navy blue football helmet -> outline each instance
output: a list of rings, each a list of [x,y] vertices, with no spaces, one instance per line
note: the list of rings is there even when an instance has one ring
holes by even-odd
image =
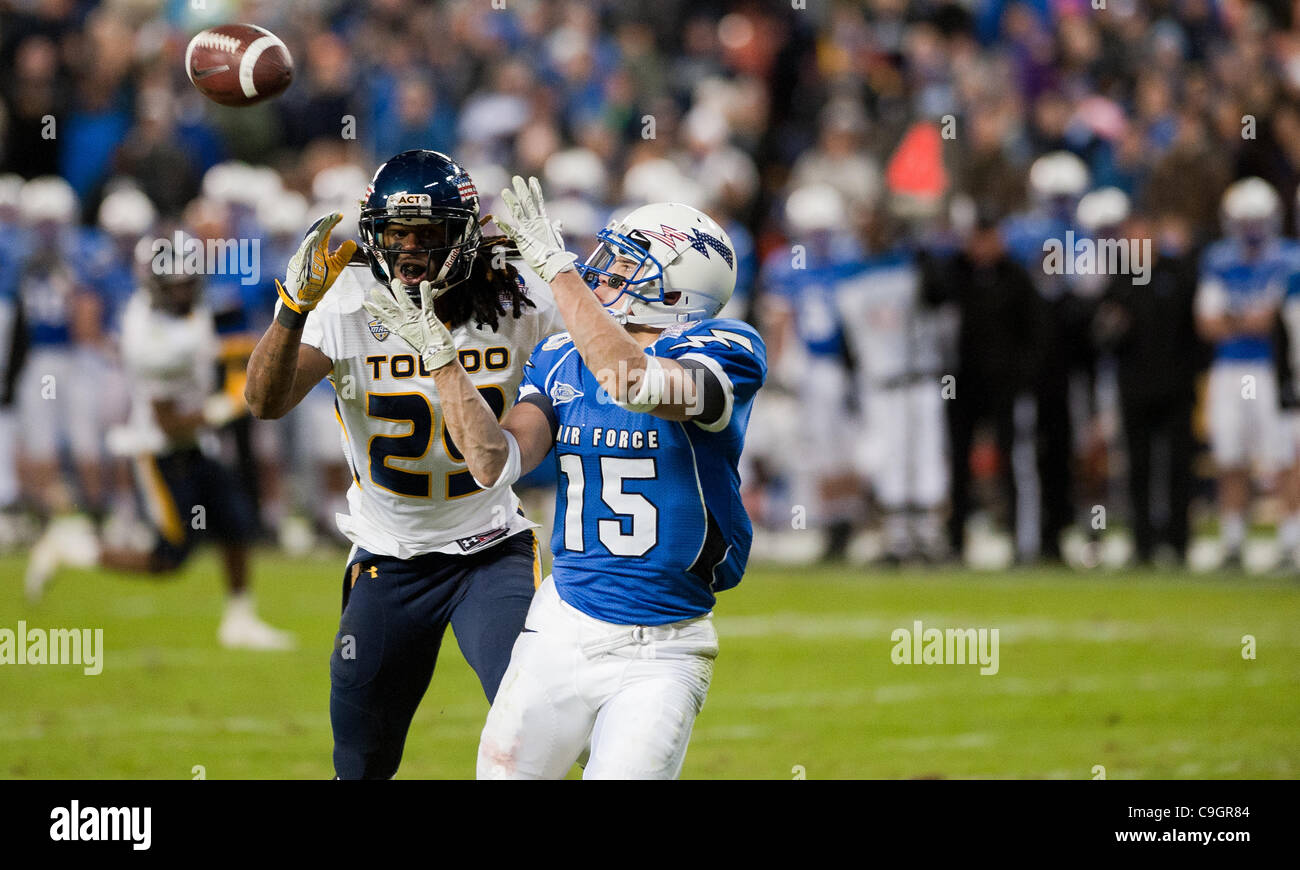
[[[467,171],[447,155],[431,150],[410,150],[398,154],[378,168],[362,202],[359,226],[362,248],[377,279],[388,288],[398,279],[418,302],[419,282],[428,280],[439,294],[466,279],[482,237],[479,222],[479,195]],[[385,231],[393,227],[403,227],[386,237]]]

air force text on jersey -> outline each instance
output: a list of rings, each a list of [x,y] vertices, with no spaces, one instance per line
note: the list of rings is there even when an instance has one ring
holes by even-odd
[[[659,433],[657,429],[635,430],[597,427],[591,427],[591,438],[585,442],[588,446],[635,450],[659,448]],[[561,445],[582,446],[584,442],[582,431],[583,427],[565,424],[560,426],[556,438],[556,443]]]

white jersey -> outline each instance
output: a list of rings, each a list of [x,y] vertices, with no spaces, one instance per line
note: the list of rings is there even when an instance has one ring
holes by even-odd
[[[196,306],[189,315],[179,316],[154,308],[147,291],[139,290],[129,300],[122,317],[121,346],[123,364],[131,384],[132,406],[128,427],[133,438],[134,452],[151,453],[186,445],[169,442],[157,422],[152,404],[157,400],[173,400],[180,415],[198,413],[215,389],[219,344],[211,312],[206,307]]]
[[[344,450],[354,476],[348,493],[349,515],[338,514],[339,529],[359,547],[374,554],[406,559],[432,552],[464,554],[483,549],[522,529],[536,527],[518,513],[518,499],[508,486],[486,490],[476,484],[445,426],[432,374],[424,371],[421,359],[399,336],[393,335],[363,308],[365,294],[378,285],[366,265],[347,267],[322,302],[308,317],[301,342],[316,347],[334,362],[330,379],[335,389]],[[497,331],[468,322],[451,331],[463,366],[490,406],[501,416],[513,405],[528,355],[540,340],[564,328],[549,288],[540,278],[516,263],[534,307],[525,307],[517,320],[509,311],[501,316]]]
[[[878,258],[853,276],[841,280],[836,289],[836,301],[845,326],[845,334],[865,382],[874,387],[898,386],[917,376],[937,375],[942,366],[941,323],[935,313],[925,308],[920,297],[920,272],[909,254],[893,254]]]

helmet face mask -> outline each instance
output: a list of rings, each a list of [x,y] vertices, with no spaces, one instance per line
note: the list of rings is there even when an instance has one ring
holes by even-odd
[[[416,287],[424,280],[450,287],[464,278],[468,263],[477,244],[467,245],[473,234],[467,233],[470,224],[478,225],[472,216],[423,218],[393,218],[380,215],[363,217],[360,222],[362,235],[369,244],[368,252],[381,258],[388,284],[396,278],[409,287]]]
[[[618,295],[602,304],[619,323],[658,326],[713,317],[726,304],[734,289],[736,273],[736,253],[724,229],[698,209],[678,203],[656,203],[642,207],[598,233],[598,245],[578,271],[585,281],[596,292],[602,282]]]
[[[418,284],[428,280],[439,294],[466,280],[481,239],[478,194],[466,171],[447,156],[434,151],[419,150],[400,153],[378,169],[363,200],[359,226],[362,247],[374,276],[388,288],[398,281],[418,303]]]
[[[664,271],[663,265],[650,253],[648,244],[632,236],[621,234],[610,227],[597,233],[598,245],[579,270],[584,281],[595,291],[603,278],[610,289],[619,291],[615,299],[602,303],[612,314],[625,316],[632,302],[659,303],[665,302],[662,278]],[[630,298],[621,308],[617,307],[625,296]]]

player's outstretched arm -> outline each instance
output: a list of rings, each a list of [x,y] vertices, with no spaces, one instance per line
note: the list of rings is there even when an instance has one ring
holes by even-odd
[[[338,277],[356,249],[355,242],[345,239],[333,253],[328,249],[331,230],[342,220],[342,213],[334,212],[317,220],[309,230],[289,264],[285,283],[275,282],[282,302],[277,306],[276,319],[259,341],[249,361],[245,396],[252,414],[263,419],[279,418],[293,408],[333,368],[330,359],[316,348],[300,344],[306,319]]]
[[[610,316],[584,281],[572,270],[558,274],[551,284],[557,306],[581,357],[614,402],[626,408],[677,421],[688,420],[702,408],[697,377],[675,360],[648,356],[638,342]]]
[[[364,304],[367,311],[420,355],[424,368],[432,372],[445,424],[452,438],[458,446],[475,481],[485,488],[513,483],[520,473],[520,447],[514,436],[507,434],[461,364],[451,331],[436,315],[435,291],[426,280],[419,285],[420,301],[418,307],[403,288],[397,287],[390,293],[376,287]],[[535,466],[549,448],[549,444],[534,461]],[[550,430],[543,417],[544,432],[548,436]],[[530,455],[536,450],[530,439]]]
[[[332,361],[316,347],[301,344],[302,326],[290,327],[277,319],[265,332],[254,349],[248,365],[245,397],[251,414],[261,419],[278,419],[298,404],[314,386],[332,370]]]
[[[548,453],[553,443],[553,429],[545,413],[535,405],[526,402],[515,405],[500,423],[459,362],[455,361],[433,371],[448,431],[464,456],[468,469],[476,482],[484,488],[510,485],[522,475],[536,467]]]
[[[501,194],[509,216],[496,218],[499,226],[516,244],[525,261],[551,286],[557,306],[581,358],[613,400],[622,406],[672,420],[684,420],[699,412],[702,404],[697,394],[696,378],[675,361],[647,356],[639,343],[608,314],[573,266],[577,256],[565,250],[558,231],[548,217],[538,179],[524,180],[516,175],[512,189]]]

